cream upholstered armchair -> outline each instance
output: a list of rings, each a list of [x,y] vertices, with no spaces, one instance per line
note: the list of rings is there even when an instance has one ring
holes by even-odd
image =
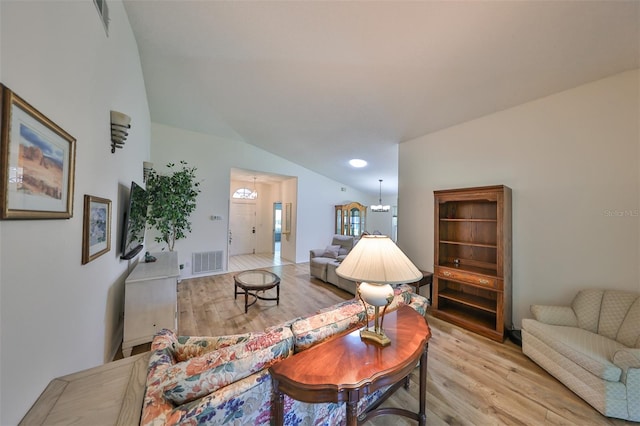
[[[640,294],[620,291],[591,289],[580,291],[569,306],[532,305],[531,309],[534,319],[522,319],[523,353],[529,357],[605,416],[640,422]]]

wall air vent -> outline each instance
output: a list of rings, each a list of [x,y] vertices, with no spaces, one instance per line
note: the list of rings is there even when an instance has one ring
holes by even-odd
[[[94,0],[94,3],[98,11],[101,20],[105,30],[106,35],[108,36],[109,20],[109,15],[108,8],[106,0]]]
[[[223,251],[218,251],[192,253],[192,274],[199,274],[222,271],[222,265]]]

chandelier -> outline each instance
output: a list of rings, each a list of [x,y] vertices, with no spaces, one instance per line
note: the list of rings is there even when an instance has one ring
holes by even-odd
[[[381,194],[381,185],[383,180],[379,179],[380,186],[379,199],[379,204],[377,205],[373,205],[370,207],[372,212],[386,212],[390,211],[390,205],[382,205]]]

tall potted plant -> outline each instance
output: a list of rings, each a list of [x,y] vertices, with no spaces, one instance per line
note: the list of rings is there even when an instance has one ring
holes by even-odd
[[[200,183],[195,180],[195,174],[196,168],[188,166],[185,161],[180,161],[181,168],[177,170],[172,162],[167,165],[170,171],[168,174],[160,174],[152,169],[147,180],[148,210],[147,222],[151,228],[157,230],[159,234],[154,240],[159,243],[166,243],[169,251],[173,251],[176,241],[186,237],[187,233],[191,232],[191,223],[188,218],[195,209],[197,196],[200,192],[199,187]]]

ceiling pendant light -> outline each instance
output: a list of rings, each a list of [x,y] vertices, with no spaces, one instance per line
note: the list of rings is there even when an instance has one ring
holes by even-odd
[[[390,205],[382,205],[381,194],[381,189],[382,179],[379,179],[380,184],[379,201],[379,205],[373,205],[370,207],[372,212],[386,212],[390,211]]]
[[[255,199],[259,196],[258,195],[256,188],[256,177],[254,176],[253,180],[254,178],[253,192],[251,193],[249,198],[251,199]]]

